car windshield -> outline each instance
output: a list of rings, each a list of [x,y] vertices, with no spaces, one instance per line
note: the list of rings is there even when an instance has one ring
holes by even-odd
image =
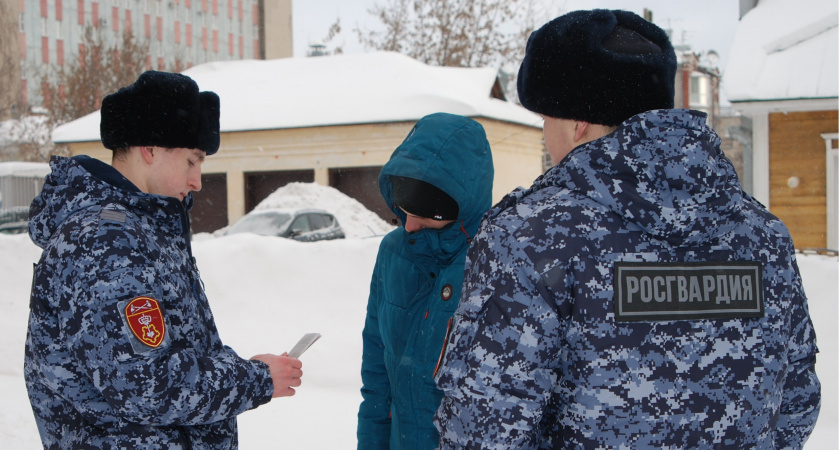
[[[259,214],[249,215],[240,220],[231,227],[229,234],[246,232],[269,236],[275,236],[286,227],[288,223],[291,219],[291,215],[286,213],[265,213]]]

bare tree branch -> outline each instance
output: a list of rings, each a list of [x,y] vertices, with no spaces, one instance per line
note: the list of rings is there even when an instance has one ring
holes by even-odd
[[[22,105],[18,105],[19,100],[20,70],[20,57],[18,41],[18,24],[19,16],[16,8],[12,5],[17,3],[9,0],[0,0],[0,120],[5,120],[17,116],[21,109]]]
[[[145,68],[148,52],[148,43],[138,41],[129,33],[124,33],[121,42],[108,47],[104,42],[100,28],[87,27],[80,46],[77,60],[73,63],[50,70],[41,80],[41,91],[44,107],[48,110],[49,126],[53,128],[66,122],[76,119],[99,109],[104,96],[134,82]]]
[[[384,4],[376,3],[368,12],[376,17],[384,28],[383,32],[358,28],[354,30],[361,43],[368,49],[400,52],[431,65],[462,67],[501,66],[517,59],[524,49],[525,41],[520,37],[534,29],[528,27],[525,14],[531,12],[530,4],[533,0],[389,0]]]
[[[527,40],[531,32],[551,18],[549,11],[534,0],[384,0],[384,4],[376,2],[368,12],[377,18],[384,29],[377,30],[357,28],[353,30],[362,45],[368,49],[399,52],[430,65],[462,67],[483,67],[494,66],[500,68],[499,77],[507,98],[516,101],[515,89],[517,70],[523,56]]]
[[[123,34],[121,40],[110,45],[105,44],[100,27],[86,27],[79,51],[69,63],[58,67],[36,67],[33,71],[45,74],[40,78],[40,92],[45,115],[29,114],[4,124],[0,138],[0,159],[7,159],[27,161],[47,161],[52,154],[68,155],[67,147],[56,147],[50,140],[52,131],[55,127],[98,110],[104,96],[132,83],[147,67],[149,48],[148,42],[136,40],[130,33]],[[7,72],[4,68],[0,52],[0,91],[5,91]],[[11,15],[0,9],[0,21],[12,16],[17,20],[17,14]],[[173,65],[178,71],[183,66],[177,57]],[[14,54],[14,67],[18,67],[19,54]],[[19,83],[20,71],[15,71],[17,79],[11,80]],[[6,6],[9,0],[0,0],[0,6]],[[174,70],[170,67],[160,70]],[[4,48],[0,41],[0,49]]]

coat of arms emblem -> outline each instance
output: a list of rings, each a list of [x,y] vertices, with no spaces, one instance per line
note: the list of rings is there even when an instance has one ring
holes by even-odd
[[[138,297],[133,299],[126,305],[125,311],[126,320],[133,334],[144,344],[150,347],[156,348],[161,344],[165,335],[165,325],[160,307],[157,301],[149,297]]]

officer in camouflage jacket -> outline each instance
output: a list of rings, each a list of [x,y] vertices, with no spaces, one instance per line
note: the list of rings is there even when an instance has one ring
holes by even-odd
[[[665,32],[628,11],[572,11],[531,34],[517,84],[522,105],[543,115],[546,147],[556,164],[529,188],[512,192],[487,214],[468,253],[465,285],[446,356],[436,382],[446,395],[434,421],[441,433],[441,448],[574,448],[673,449],[696,448],[801,448],[815,425],[820,405],[820,385],[814,370],[817,347],[790,236],[784,225],[742,190],[734,168],[719,148],[720,140],[698,111],[672,110],[675,54]]]
[[[219,144],[219,99],[213,92],[200,92],[189,76],[147,71],[133,84],[104,99],[101,126],[103,145],[115,151],[113,166],[88,157],[54,158],[43,191],[31,206],[30,236],[44,251],[34,273],[24,367],[26,383],[36,421],[45,449],[169,448],[174,449],[228,449],[237,447],[236,416],[275,397],[294,394],[291,387],[300,385],[300,360],[267,354],[245,361],[220,341],[191,250],[188,210],[192,203],[191,190],[200,190],[200,164],[204,157],[217,151]]]

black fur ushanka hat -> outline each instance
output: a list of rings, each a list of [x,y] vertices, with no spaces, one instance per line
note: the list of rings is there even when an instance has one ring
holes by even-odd
[[[667,32],[630,11],[597,9],[589,11],[574,11],[554,19],[532,33],[528,40],[525,56],[519,70],[517,85],[520,103],[527,109],[551,117],[585,121],[594,124],[615,126],[634,115],[648,110],[673,108],[676,67],[676,56]]]
[[[219,128],[220,104],[218,95],[211,91],[199,92],[198,85],[190,77],[180,74],[147,70],[133,84],[105,97],[102,101],[100,131],[102,143],[107,148],[113,150],[135,146],[156,146],[170,148],[180,148],[201,149],[211,156],[218,150],[220,143]]]

